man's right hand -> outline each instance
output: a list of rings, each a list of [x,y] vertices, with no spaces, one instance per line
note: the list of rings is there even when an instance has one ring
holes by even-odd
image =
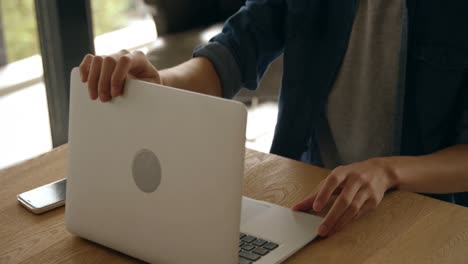
[[[125,49],[117,53],[107,56],[96,56],[89,54],[85,56],[80,66],[81,78],[83,82],[88,82],[88,86],[90,98],[94,100],[99,97],[102,102],[110,101],[114,97],[122,95],[125,82],[126,79],[137,79],[158,84],[162,84],[161,78],[158,71],[148,60],[144,53],[137,51],[131,53]]]

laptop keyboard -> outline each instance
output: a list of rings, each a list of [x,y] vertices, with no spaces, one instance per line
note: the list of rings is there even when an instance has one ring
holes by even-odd
[[[239,250],[239,255],[238,264],[249,264],[253,263],[257,261],[270,252],[278,247],[278,244],[261,239],[253,236],[240,233]]]

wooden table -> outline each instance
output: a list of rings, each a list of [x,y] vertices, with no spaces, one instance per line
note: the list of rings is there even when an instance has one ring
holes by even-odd
[[[364,216],[360,220],[349,225],[341,232],[330,238],[313,241],[288,260],[288,263],[373,263],[468,263],[468,209],[428,198],[415,194],[396,191],[388,194],[378,209]],[[0,172],[0,263],[138,263],[139,261],[85,240],[73,236],[66,231],[64,224],[64,207],[39,216],[31,214],[16,201],[16,194],[65,177],[67,169],[67,146],[62,146],[44,155]],[[268,154],[247,150],[245,168],[244,195],[289,207],[307,196],[327,174],[327,170]]]

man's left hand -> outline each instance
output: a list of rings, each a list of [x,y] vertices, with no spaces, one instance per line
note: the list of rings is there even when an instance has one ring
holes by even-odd
[[[307,211],[312,209],[316,212],[321,212],[331,201],[332,195],[336,194],[338,196],[327,213],[318,229],[318,234],[323,237],[332,235],[344,227],[348,223],[358,218],[365,213],[377,207],[380,203],[386,191],[396,186],[396,182],[394,172],[385,164],[385,158],[377,158],[344,166],[340,166],[333,170],[329,176],[321,182],[317,191],[304,200],[293,207],[294,210]]]

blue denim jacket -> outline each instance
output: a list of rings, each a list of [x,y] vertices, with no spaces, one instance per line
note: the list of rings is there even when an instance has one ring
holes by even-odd
[[[271,62],[280,55],[284,55],[283,76],[279,101],[279,113],[271,152],[280,155],[298,160],[306,156],[311,157],[308,162],[320,165],[315,132],[317,121],[323,113],[327,97],[340,68],[348,43],[358,5],[358,0],[248,0],[242,8],[226,22],[222,33],[213,38],[208,45],[196,49],[193,56],[205,56],[212,61],[221,79],[224,97],[231,98],[243,87],[255,89]],[[440,0],[407,0],[408,19],[407,36],[403,37],[405,50],[400,70],[405,77],[401,86],[401,115],[397,116],[401,130],[397,131],[400,145],[398,155],[425,155],[456,144],[468,144],[468,25],[468,1],[455,1],[442,5]],[[468,193],[432,196],[440,199],[468,206]]]

